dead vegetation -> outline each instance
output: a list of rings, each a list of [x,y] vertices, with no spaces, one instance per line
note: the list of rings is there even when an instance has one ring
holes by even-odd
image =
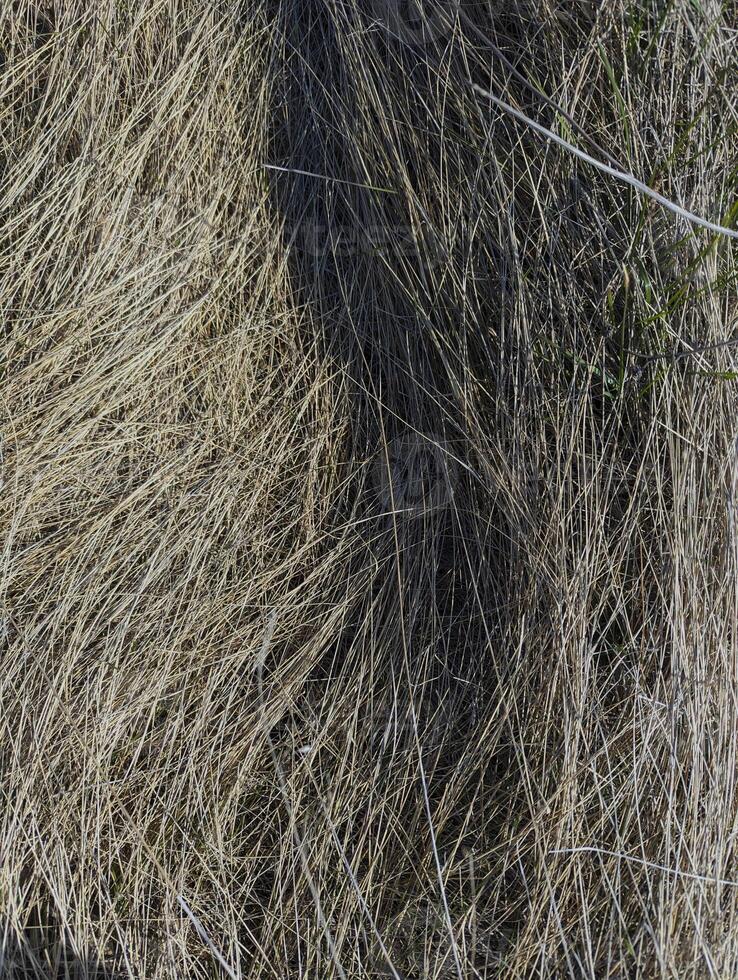
[[[22,2],[0,2],[2,431],[0,975],[10,977],[253,978],[733,978],[738,972],[737,642],[736,243],[698,228],[575,158],[478,94],[480,88],[711,222],[733,226],[737,184],[736,5],[710,0],[423,2],[420,9],[353,0]]]

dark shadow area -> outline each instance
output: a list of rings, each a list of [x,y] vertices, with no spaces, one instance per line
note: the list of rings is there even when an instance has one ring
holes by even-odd
[[[465,828],[465,817],[475,798],[491,794],[510,777],[512,736],[461,781],[457,763],[497,711],[511,668],[505,646],[506,612],[526,585],[508,515],[497,504],[477,454],[488,430],[503,441],[513,413],[515,339],[503,329],[512,294],[513,263],[498,222],[484,215],[490,179],[481,177],[477,144],[485,138],[478,121],[471,140],[465,130],[471,109],[466,102],[445,101],[438,75],[449,69],[444,53],[453,10],[426,43],[416,32],[402,38],[379,22],[376,5],[312,3],[270,5],[275,27],[271,66],[274,107],[269,179],[273,208],[282,223],[295,306],[305,312],[307,334],[318,343],[318,356],[337,366],[352,415],[350,442],[343,450],[348,475],[340,520],[354,521],[362,543],[345,573],[348,580],[375,564],[372,586],[347,617],[337,651],[328,653],[320,686],[341,690],[343,663],[378,660],[382,681],[363,721],[365,765],[386,765],[371,794],[394,796],[393,767],[401,757],[410,772],[420,773],[395,819],[427,833],[423,780],[429,784],[427,806],[437,815],[452,797],[454,814],[446,818],[437,844],[444,854],[460,844],[486,847],[495,837],[484,821]],[[398,937],[396,962],[413,976],[426,939]],[[396,855],[387,857],[388,866],[412,879],[422,858],[405,853],[398,838]],[[401,912],[403,898],[376,911],[386,929]],[[371,828],[377,819],[369,800],[365,812],[354,814],[354,825]],[[441,945],[446,927],[441,919],[433,928]]]
[[[367,550],[356,554],[356,571],[370,559],[382,568],[364,607],[358,609],[343,637],[347,647],[374,641],[361,635],[369,607],[382,610],[387,627],[377,626],[396,686],[407,687],[407,667],[428,679],[418,711],[440,758],[447,740],[463,739],[484,675],[471,651],[481,644],[479,614],[470,575],[482,560],[472,540],[466,541],[479,484],[468,463],[470,453],[459,354],[471,364],[489,363],[495,339],[467,331],[468,295],[453,269],[465,266],[474,277],[479,311],[499,309],[498,269],[489,267],[486,250],[465,240],[465,229],[451,228],[437,190],[447,169],[473,172],[473,155],[464,144],[462,106],[444,109],[437,82],[438,66],[452,21],[453,4],[429,21],[382,4],[310,3],[269,5],[275,27],[271,66],[275,108],[269,163],[279,168],[268,173],[274,210],[282,223],[295,305],[305,311],[309,334],[317,340],[319,357],[338,367],[351,411],[351,442],[344,450],[348,473],[344,518],[354,519]],[[408,649],[426,650],[422,664],[408,664]],[[450,187],[450,197],[465,192]]]

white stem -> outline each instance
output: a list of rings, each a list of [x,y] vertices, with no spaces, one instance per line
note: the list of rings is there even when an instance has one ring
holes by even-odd
[[[631,186],[660,204],[667,209],[692,223],[711,231],[738,240],[738,231],[711,222],[683,208],[651,188],[631,174],[602,162],[576,147],[558,135],[511,106],[490,92],[473,83],[474,90],[517,119],[571,153],[601,171]]]

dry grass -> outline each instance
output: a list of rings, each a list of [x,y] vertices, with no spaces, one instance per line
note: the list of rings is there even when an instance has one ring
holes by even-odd
[[[697,228],[572,156],[479,95],[479,87],[706,219],[731,226],[738,210],[737,6],[712,0],[424,2],[426,18],[387,15],[379,0],[62,2],[0,1],[2,137],[0,617],[1,691],[0,975],[4,977],[259,978],[732,978],[738,975],[738,581],[735,243]]]

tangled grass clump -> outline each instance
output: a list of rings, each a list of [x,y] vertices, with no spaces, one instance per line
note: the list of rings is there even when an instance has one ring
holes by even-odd
[[[398,7],[383,0],[0,1],[1,237],[0,752],[0,977],[260,978],[730,978],[738,975],[738,634],[736,245],[594,168],[524,122],[524,117],[713,224],[732,229],[738,212],[736,5],[715,0],[510,1],[422,0]]]

